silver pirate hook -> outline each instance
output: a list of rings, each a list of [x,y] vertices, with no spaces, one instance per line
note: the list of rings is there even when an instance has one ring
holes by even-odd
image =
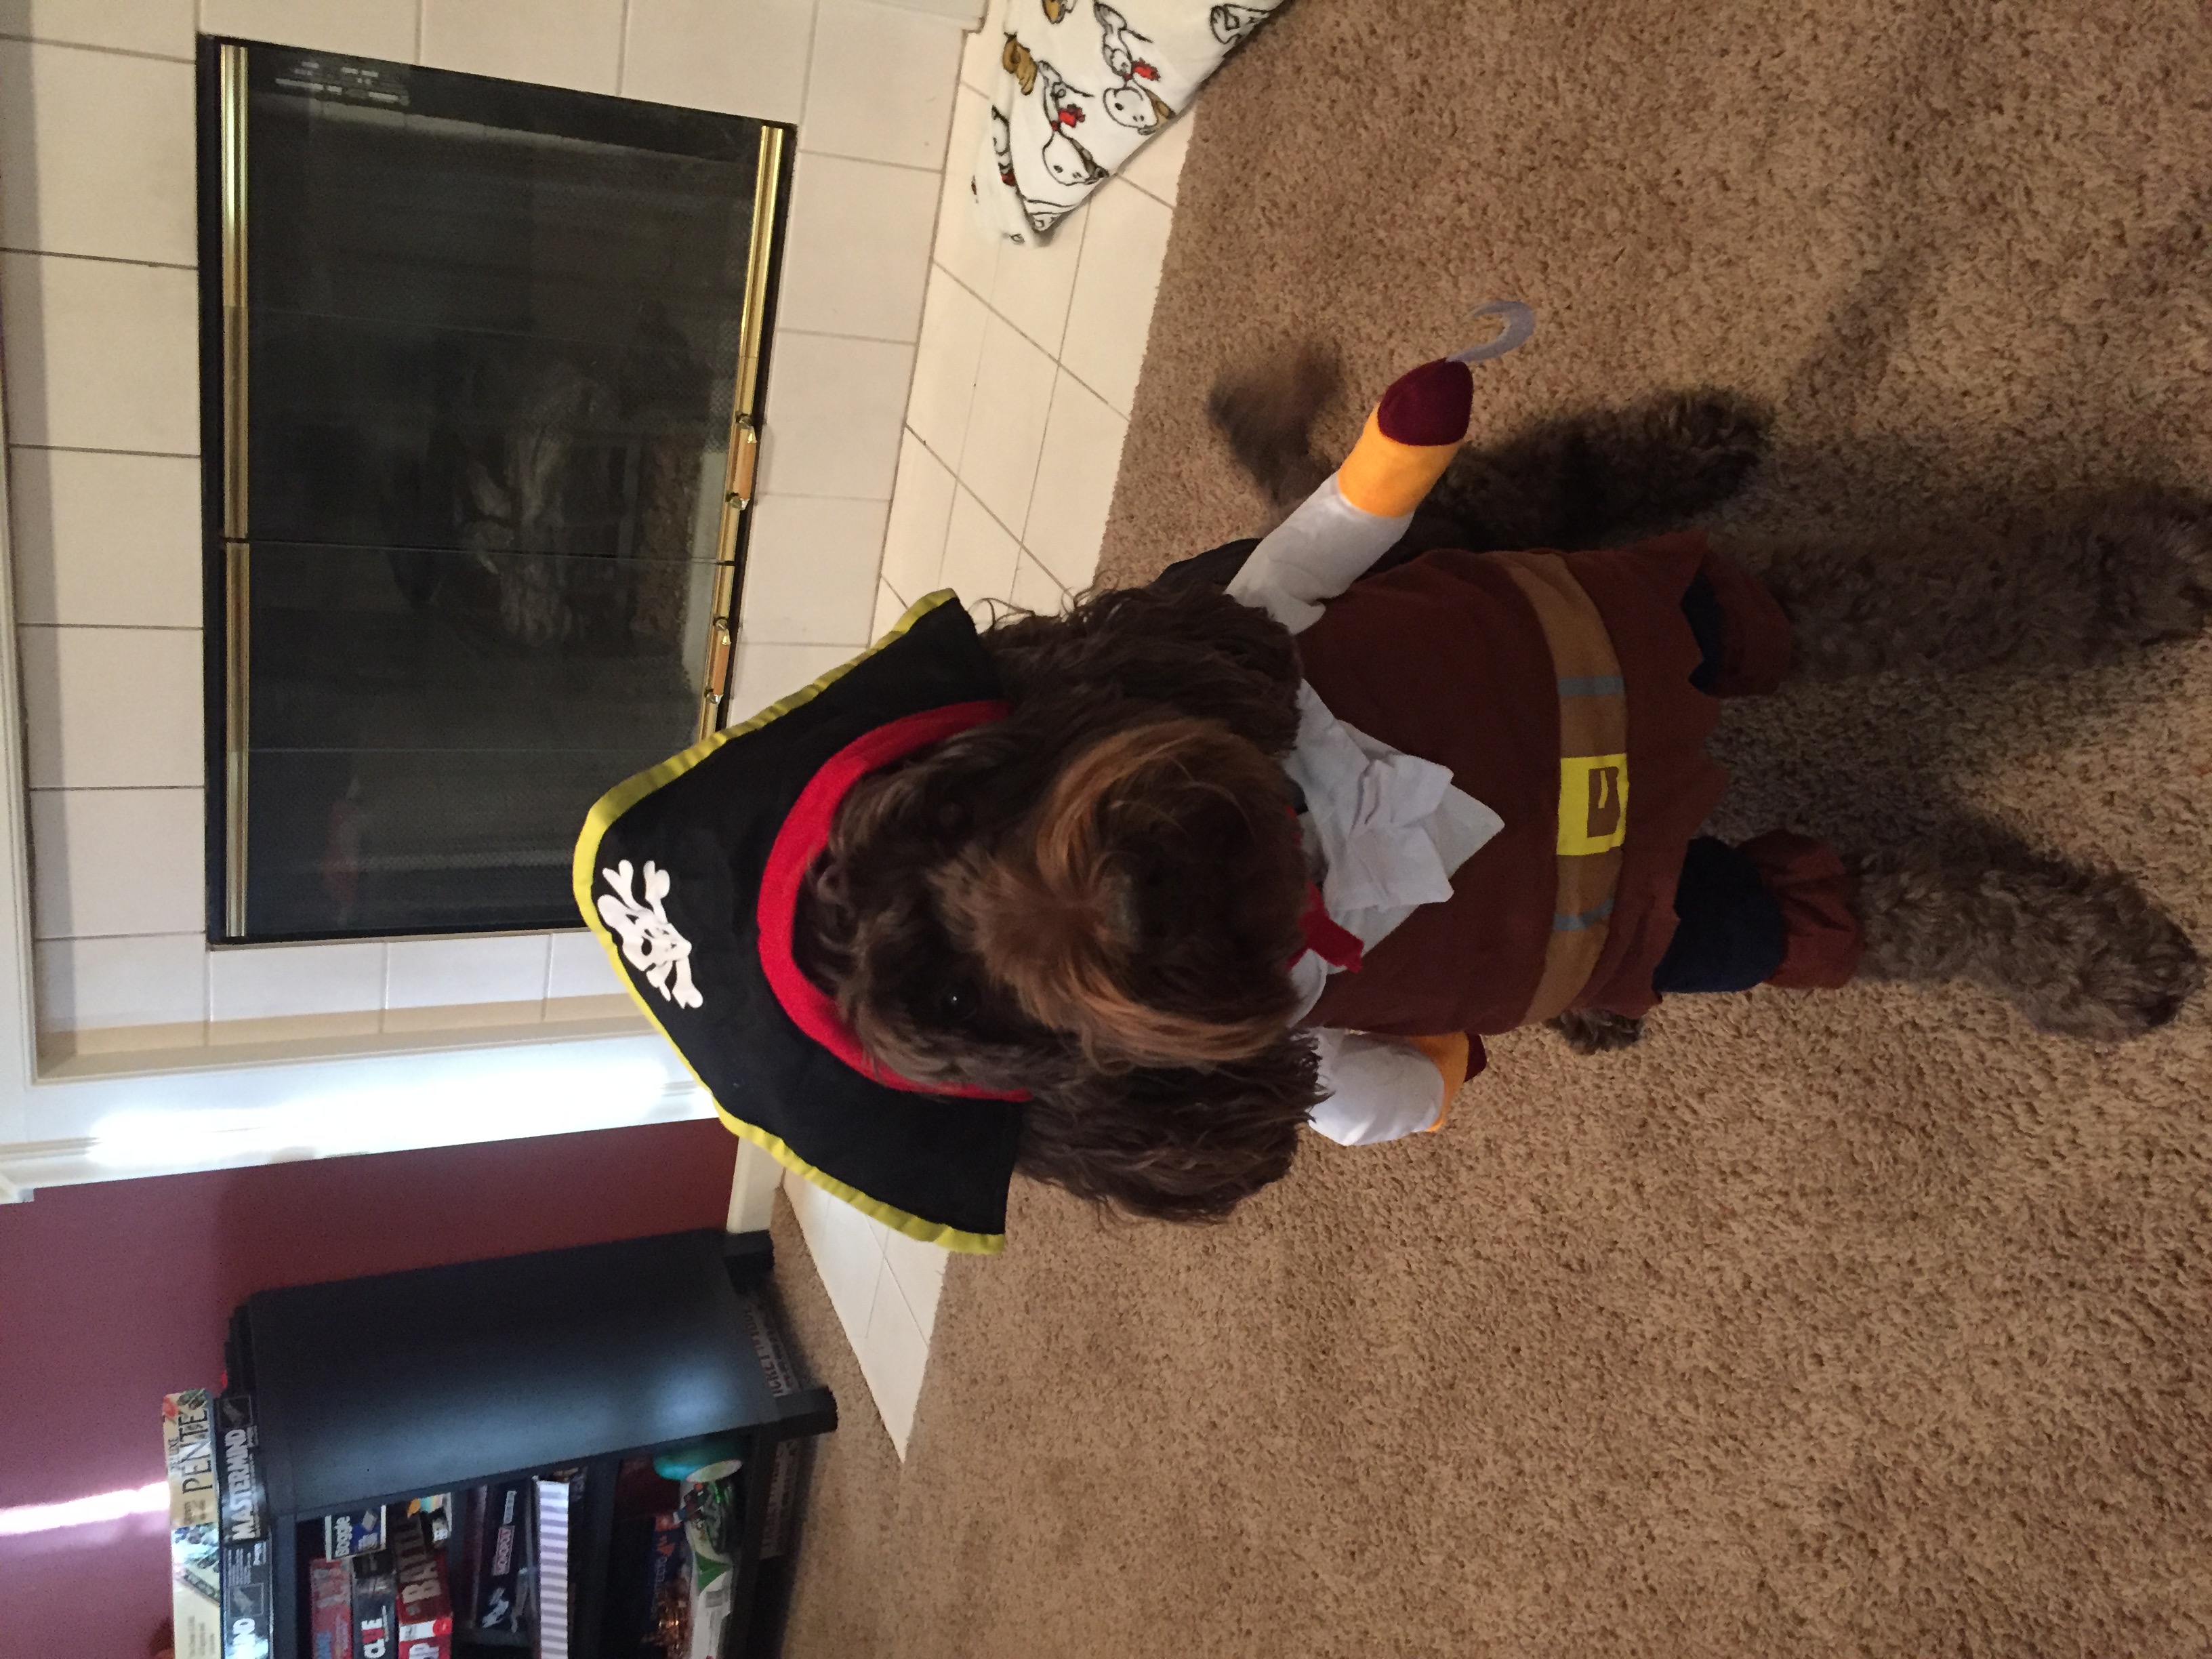
[[[1504,300],[1488,302],[1468,313],[1470,319],[1498,317],[1504,322],[1502,331],[1492,340],[1449,355],[1449,361],[1472,365],[1498,357],[1527,343],[1534,335],[1535,324],[1532,307],[1519,301]]]

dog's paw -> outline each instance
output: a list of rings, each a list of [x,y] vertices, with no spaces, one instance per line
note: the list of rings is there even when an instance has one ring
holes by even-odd
[[[2065,533],[2066,552],[2094,576],[2094,616],[2087,619],[2091,653],[2103,654],[2196,635],[2203,630],[2212,607],[2212,507],[2181,496],[2146,494],[2103,505],[2084,515]]]
[[[2031,916],[2017,941],[2021,954],[1990,979],[2039,1030],[2094,1042],[2120,1042],[2169,1024],[2204,984],[2204,964],[2185,933],[2126,878],[2109,872],[2082,872],[2058,878],[2045,873],[1991,872],[1984,885],[2006,887]]]
[[[1860,975],[1868,979],[1929,982],[1964,979],[2004,998],[2039,1030],[2092,1042],[2119,1042],[2170,1024],[2204,982],[2203,963],[2188,936],[2134,881],[2115,871],[2068,866],[1994,835],[1978,847],[1966,841],[1942,856],[1925,848],[1895,850],[1856,860],[1857,908],[1865,934]]]
[[[1625,1048],[1639,1042],[1644,1036],[1644,1021],[1598,1009],[1569,1010],[1547,1022],[1550,1029],[1559,1033],[1577,1054],[1588,1055]]]

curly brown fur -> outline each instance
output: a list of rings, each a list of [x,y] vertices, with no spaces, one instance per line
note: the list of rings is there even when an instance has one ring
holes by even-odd
[[[1247,1060],[1211,1068],[1139,1068],[1109,1078],[1095,1076],[1035,1094],[1027,1107],[1016,1166],[1024,1174],[1124,1213],[1172,1221],[1212,1221],[1225,1218],[1242,1200],[1289,1172],[1306,1121],[1321,1095],[1311,1045],[1286,1033],[1280,1041]]]
[[[1600,1009],[1571,1009],[1546,1023],[1564,1039],[1575,1053],[1584,1056],[1622,1049],[1639,1042],[1644,1035],[1643,1020]]]
[[[1297,1010],[1286,965],[1298,954],[1307,876],[1288,783],[1269,756],[1215,721],[1140,711],[1115,729],[1085,735],[1066,747],[1039,802],[1000,837],[975,839],[960,855],[930,872],[935,909],[957,949],[984,965],[1034,1023],[1071,1036],[1092,1068],[1231,1063],[1261,1051],[1279,1036]],[[927,787],[927,763],[907,773],[908,787]]]
[[[1215,722],[1161,718],[1161,711],[1080,689],[1018,708],[1009,719],[963,733],[856,785],[838,811],[827,848],[802,893],[798,953],[870,1053],[914,1080],[1007,1089],[1049,1085],[1091,1071],[1148,1064],[1209,1064],[1244,1057],[1280,1034],[1291,1010],[1287,965],[1297,949],[1305,876],[1285,781],[1269,758]],[[1250,882],[1220,883],[1224,863],[1251,872]]]
[[[1279,626],[1214,591],[1115,592],[1094,596],[1065,619],[1021,618],[984,634],[1017,705],[1008,720],[973,729],[866,780],[847,797],[802,896],[794,949],[804,971],[830,994],[869,1052],[910,1079],[1029,1091],[1019,1168],[1095,1201],[1166,1219],[1207,1219],[1284,1174],[1318,1093],[1310,1046],[1286,1025],[1306,874],[1278,757],[1297,732],[1295,654]],[[1224,864],[1254,879],[1220,883]]]
[[[2000,840],[1984,838],[1942,848],[1888,849],[1855,860],[1857,910],[1864,933],[1862,978],[1928,982],[1962,981],[1979,985],[2009,1001],[2039,1030],[2094,1041],[2119,1041],[2166,1025],[2203,983],[2203,965],[2185,933],[2130,881],[2117,872],[2069,867]]]
[[[1595,409],[1551,418],[1520,430],[1492,448],[1463,447],[1425,506],[1454,522],[1466,538],[1456,544],[1475,549],[1583,548],[1667,527],[1710,511],[1737,494],[1767,452],[1769,418],[1759,404],[1740,394],[1711,387],[1657,393],[1617,409]]]
[[[1307,344],[1237,374],[1219,376],[1209,393],[1206,410],[1237,461],[1258,487],[1278,520],[1319,486],[1334,468],[1312,453],[1310,432],[1316,418],[1339,388],[1341,375],[1334,359],[1317,345]]]
[[[1229,599],[1218,591],[1173,592],[1126,588],[1095,594],[1060,617],[1018,616],[997,623],[983,635],[1012,701],[1020,704],[1082,687],[1220,721],[1269,755],[1286,754],[1296,738],[1300,672],[1296,649],[1287,631],[1263,613]]]
[[[2186,497],[2142,492],[2093,502],[2057,529],[2015,538],[1966,531],[1943,538],[1728,538],[1727,549],[1757,571],[1791,619],[1797,673],[1808,679],[1832,679],[1883,671],[1955,672],[1991,667],[2042,672],[2087,666],[2150,644],[2199,634],[2212,607],[2212,514]],[[1908,571],[1941,569],[1941,582],[1911,579]]]

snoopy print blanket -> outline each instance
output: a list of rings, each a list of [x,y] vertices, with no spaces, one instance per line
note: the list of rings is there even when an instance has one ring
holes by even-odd
[[[1191,0],[1006,0],[999,81],[971,186],[992,228],[1017,242],[1037,242],[1165,124],[1174,118],[1224,58],[1259,27],[1284,0],[1236,4]]]

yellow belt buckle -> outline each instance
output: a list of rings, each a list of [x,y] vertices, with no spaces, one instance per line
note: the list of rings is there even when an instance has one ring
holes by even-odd
[[[1562,758],[1557,851],[1560,857],[1578,857],[1605,853],[1620,846],[1626,839],[1629,781],[1626,754]]]

